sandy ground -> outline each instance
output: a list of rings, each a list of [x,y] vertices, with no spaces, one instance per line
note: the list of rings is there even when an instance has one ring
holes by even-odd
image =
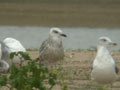
[[[93,60],[94,60],[96,53],[96,51],[84,51],[68,50],[65,52],[65,56],[64,61],[62,65],[64,72],[67,72],[64,74],[65,80],[64,85],[65,83],[68,87],[68,90],[106,90],[104,89],[99,89],[96,85],[96,83],[95,83],[90,80],[90,74]],[[116,61],[116,62],[118,66],[119,69],[120,67],[120,52],[116,51],[117,52],[113,52],[113,56]],[[118,79],[117,81],[113,83],[113,87],[112,90],[120,90],[120,82]],[[37,58],[38,54],[38,51],[28,51],[28,52],[32,58]],[[54,87],[54,90],[59,90],[59,86],[55,86],[57,87]],[[109,90],[108,88],[107,90]],[[119,75],[120,77],[120,74]]]

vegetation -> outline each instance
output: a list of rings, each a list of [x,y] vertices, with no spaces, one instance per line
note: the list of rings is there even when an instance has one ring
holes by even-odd
[[[0,86],[5,86],[9,85],[10,90],[16,89],[19,90],[51,90],[57,83],[61,83],[62,86],[62,80],[59,80],[59,76],[58,73],[54,72],[55,71],[50,70],[46,67],[42,65],[37,62],[36,61],[36,60],[31,59],[31,58],[27,53],[19,52],[17,53],[12,53],[10,56],[10,57],[13,61],[14,56],[18,56],[22,62],[21,66],[20,68],[16,68],[18,67],[13,63],[12,62],[11,70],[9,75],[1,75],[0,78]],[[62,89],[60,90],[67,90],[67,87],[65,86],[61,87]],[[27,64],[23,65],[23,60],[26,61],[28,61]]]
[[[63,63],[60,65],[58,66],[57,64],[58,69],[51,70],[44,66],[39,66],[42,68],[40,76],[32,77],[36,75],[35,73],[38,73],[40,69],[38,68],[40,63],[34,62],[34,60],[30,58],[32,57],[33,58],[37,58],[39,54],[38,51],[27,51],[29,54],[29,55],[25,53],[19,53],[23,55],[21,56],[26,58],[22,65],[21,64],[21,68],[19,70],[13,63],[13,68],[11,68],[11,70],[7,75],[5,74],[0,75],[0,89],[3,90],[9,90],[11,89],[4,89],[6,86],[6,88],[10,88],[14,90],[13,88],[18,88],[22,88],[22,90],[28,89],[31,90],[39,90],[38,84],[35,83],[37,83],[41,84],[41,89],[43,85],[43,87],[47,89],[46,90],[50,89],[51,86],[52,88],[52,90],[89,90],[109,90],[112,88],[109,86],[105,86],[97,84],[96,83],[96,82],[91,81],[91,75],[90,77],[92,63],[96,54],[96,51],[80,50],[81,51],[75,50],[67,50],[65,53],[65,55]],[[120,60],[119,57],[120,53],[119,51],[117,51],[113,53],[115,55],[113,55],[117,63],[119,69],[120,64]],[[120,85],[119,80],[115,82],[114,83],[112,89],[113,90],[120,89],[119,87]],[[46,78],[40,79],[40,77],[44,77],[43,75],[44,73],[45,77]],[[12,54],[11,57],[12,58],[17,55]],[[49,83],[53,82],[53,81],[50,80],[52,79],[54,80],[54,83],[50,84]],[[38,82],[38,77],[40,81],[41,79],[41,83],[39,80]],[[14,70],[16,72],[11,72]],[[22,60],[25,58],[21,58]],[[26,60],[27,58],[30,60]],[[30,72],[34,72],[34,74],[32,73]],[[27,71],[27,76],[26,74]],[[37,80],[35,80],[36,78]],[[17,89],[19,90],[21,89]],[[30,54],[30,57],[29,56]],[[17,68],[14,68],[15,67]],[[38,69],[35,69],[36,68]],[[32,82],[33,81],[35,82]],[[21,84],[21,87],[20,86]],[[59,89],[56,89],[57,88]]]

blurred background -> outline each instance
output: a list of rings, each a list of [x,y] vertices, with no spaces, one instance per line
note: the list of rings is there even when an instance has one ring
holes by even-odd
[[[67,49],[88,49],[92,47],[96,46],[96,42],[99,37],[102,36],[107,36],[120,44],[120,0],[0,0],[0,40],[2,40],[7,37],[12,37],[17,39],[21,41],[26,48],[39,48],[42,41],[48,37],[48,33],[50,28],[53,27],[58,27],[62,29],[67,35],[68,33],[68,38],[64,39],[63,38],[64,46]],[[120,49],[120,46],[118,46],[117,49]]]

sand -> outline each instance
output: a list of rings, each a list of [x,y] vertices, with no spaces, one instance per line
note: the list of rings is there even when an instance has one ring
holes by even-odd
[[[65,56],[64,61],[62,65],[64,72],[67,72],[64,74],[65,80],[64,84],[68,86],[69,89],[67,90],[97,90],[98,88],[96,83],[90,80],[90,74],[92,66],[92,63],[95,57],[96,53],[96,51],[90,51],[84,50],[80,51],[76,50],[68,50],[65,52]],[[116,62],[118,66],[119,69],[120,67],[120,53],[119,51],[115,51],[114,53],[113,51],[113,56],[116,61]],[[112,90],[120,90],[120,83],[118,79],[117,81],[113,83],[113,87]],[[33,59],[38,57],[38,51],[28,51],[28,52]],[[55,86],[53,90],[59,90],[59,86]],[[102,90],[101,88],[100,90]],[[109,90],[108,88],[107,90]]]

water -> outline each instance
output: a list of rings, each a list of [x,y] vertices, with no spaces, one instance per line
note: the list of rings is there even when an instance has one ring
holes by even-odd
[[[116,48],[117,50],[120,49],[120,28],[89,28],[81,27],[73,28],[65,27],[61,27],[61,28],[65,34],[67,34],[68,37],[66,38],[62,38],[63,40],[63,44],[65,49],[88,49],[92,47],[96,46],[96,42],[99,37],[102,36],[107,36],[109,37],[114,41],[118,43],[118,46]],[[49,34],[50,27],[39,27],[23,26],[22,27],[16,26],[0,26],[0,40],[2,40],[6,38],[7,37],[12,37],[17,39],[23,44],[25,48],[29,48],[33,49],[36,48],[38,49],[43,41],[48,37],[48,32]]]

